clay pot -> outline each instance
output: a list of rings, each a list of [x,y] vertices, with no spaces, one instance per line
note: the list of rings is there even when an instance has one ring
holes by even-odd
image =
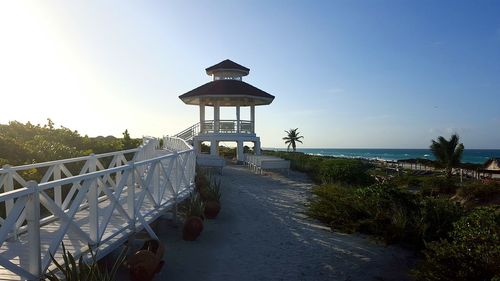
[[[160,271],[164,264],[164,261],[162,260],[164,253],[164,247],[162,243],[157,240],[151,239],[146,241],[141,249],[131,256],[128,260],[128,265],[130,274],[132,280],[137,281],[148,281],[153,279],[154,275]]]
[[[220,202],[216,201],[207,201],[206,203],[205,201],[204,214],[207,219],[215,219],[220,211],[221,210],[221,206]]]
[[[183,240],[189,241],[193,241],[196,240],[201,233],[203,229],[203,222],[200,217],[190,217],[185,221],[183,229]]]

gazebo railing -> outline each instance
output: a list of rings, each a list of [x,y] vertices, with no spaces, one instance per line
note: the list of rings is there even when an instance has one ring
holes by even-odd
[[[249,134],[254,134],[253,124],[251,121],[243,120],[218,120],[220,121],[214,120],[205,120],[200,130],[201,133],[230,133]]]
[[[239,134],[254,134],[254,124],[252,121],[244,120],[206,120],[201,123],[197,123],[173,136],[180,138],[184,140],[189,141],[199,134],[216,133]]]

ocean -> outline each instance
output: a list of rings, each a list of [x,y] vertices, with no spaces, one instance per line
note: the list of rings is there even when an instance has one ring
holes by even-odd
[[[383,160],[396,160],[420,158],[435,160],[435,159],[432,153],[429,149],[343,149],[321,148],[298,148],[297,151],[309,154],[324,156],[344,157],[351,158],[359,158]],[[462,158],[463,163],[483,164],[487,159],[494,157],[500,157],[500,149],[465,149]],[[287,150],[285,149],[272,149],[275,150]]]

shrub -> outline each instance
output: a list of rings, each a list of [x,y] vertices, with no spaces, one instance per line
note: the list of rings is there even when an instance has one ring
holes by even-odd
[[[365,164],[359,160],[335,159],[328,159],[323,161],[319,169],[319,177],[323,183],[333,183],[337,182],[345,184],[358,186],[363,185],[368,185],[373,183],[373,179],[369,176],[368,172],[369,166]]]
[[[420,216],[416,218],[415,229],[414,231],[415,235],[415,242],[419,247],[423,247],[425,242],[435,241],[446,238],[448,234],[453,228],[453,224],[463,216],[464,212],[462,207],[458,204],[446,198],[435,198],[427,197],[420,200],[419,213]]]
[[[56,266],[59,272],[51,271],[45,275],[45,279],[52,281],[66,280],[69,281],[108,281],[115,280],[115,276],[119,268],[123,263],[125,261],[128,248],[124,247],[110,270],[104,269],[100,267],[97,261],[97,253],[89,246],[90,261],[84,261],[83,254],[77,261],[70,252],[66,250],[64,243],[62,243],[63,256],[64,264],[61,265],[51,254],[50,256],[52,261]],[[61,277],[58,273],[60,273]]]
[[[478,280],[491,280],[496,276],[497,280],[500,273],[500,209],[497,205],[496,207],[485,207],[476,209],[453,224],[453,230],[449,236],[449,240],[442,240],[438,242],[432,242],[427,244],[427,249],[424,251],[425,259],[419,263],[413,273],[417,280],[467,280],[471,281]]]
[[[462,216],[463,212],[461,206],[447,199],[441,198],[426,198],[390,184],[378,184],[363,188],[346,187],[338,184],[331,184],[317,187],[313,190],[314,196],[308,204],[308,215],[318,219],[336,230],[347,232],[357,231],[375,235],[384,239],[387,244],[395,243],[400,241],[409,242],[417,248],[422,248],[425,242],[434,241],[446,237],[448,232],[452,229],[452,224]]]
[[[331,184],[315,187],[313,190],[314,197],[309,200],[307,212],[309,216],[313,217],[333,228],[346,232],[352,232],[357,230],[357,221],[366,217],[366,213],[363,209],[363,204],[362,199],[356,193],[354,189],[342,186],[338,184]]]
[[[430,177],[425,179],[424,178],[421,193],[426,196],[432,196],[442,194],[453,194],[456,192],[457,186],[453,179],[449,179],[442,177]]]
[[[360,231],[377,235],[383,237],[386,243],[388,244],[407,239],[410,228],[414,224],[413,219],[418,208],[417,196],[403,189],[390,184],[380,184],[364,188],[359,188],[356,193],[364,199],[364,207],[368,213],[370,219],[363,221],[360,226]]]
[[[358,186],[372,184],[374,181],[368,172],[371,166],[358,159],[346,159],[308,155],[303,153],[291,152],[284,152],[266,151],[266,154],[277,156],[291,161],[291,168],[308,174],[316,183],[321,184],[342,183],[340,184]]]
[[[475,182],[466,185],[457,190],[457,195],[467,203],[467,202],[475,204],[482,204],[497,200],[500,196],[500,183],[495,182],[483,183]]]

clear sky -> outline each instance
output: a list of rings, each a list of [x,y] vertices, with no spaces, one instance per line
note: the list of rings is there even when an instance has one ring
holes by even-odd
[[[256,108],[256,128],[264,147],[283,147],[282,139],[285,129],[298,127],[305,138],[302,147],[365,148],[427,148],[432,138],[457,132],[467,148],[500,148],[500,1],[382,1],[374,0],[352,1],[31,1],[0,1],[0,123],[16,120],[43,124],[48,116],[56,123],[89,135],[119,135],[127,128],[133,136],[173,134],[199,121],[198,107],[182,104],[178,96],[210,80],[203,69],[228,58],[251,69],[245,81],[277,97],[271,105]]]

